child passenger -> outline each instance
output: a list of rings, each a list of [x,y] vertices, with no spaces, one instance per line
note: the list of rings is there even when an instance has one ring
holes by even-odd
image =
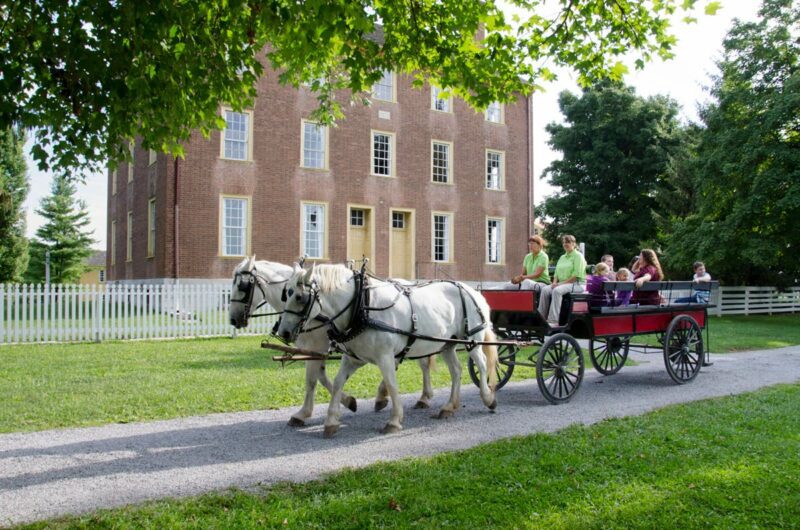
[[[629,305],[630,301],[633,291],[629,290],[630,291],[617,291],[614,303],[615,306],[625,306]],[[631,272],[626,268],[621,268],[616,272],[616,277],[618,282],[624,282],[631,281]]]
[[[710,290],[693,290],[692,295],[688,297],[678,298],[674,303],[698,303],[705,304],[709,303]],[[711,280],[711,276],[706,270],[704,263],[700,261],[696,261],[693,265],[693,269],[694,273],[693,278],[693,283],[710,282]]]
[[[604,285],[608,278],[609,268],[606,263],[600,262],[595,266],[594,275],[587,277],[586,292],[591,294],[590,305],[596,307],[608,306],[612,305],[609,297],[604,289]]]

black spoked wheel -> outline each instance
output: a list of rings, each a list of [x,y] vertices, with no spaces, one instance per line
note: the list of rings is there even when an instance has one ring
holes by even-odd
[[[683,384],[689,382],[695,378],[699,372],[702,365],[704,353],[703,341],[701,329],[695,320],[687,315],[679,315],[672,320],[667,329],[664,338],[664,360],[667,371],[671,378],[678,384]]]
[[[548,338],[539,351],[537,363],[537,382],[541,392],[547,400],[554,404],[566,403],[577,391],[584,376],[584,359],[579,345],[573,337],[565,333],[558,333]]]
[[[590,339],[589,343],[590,357],[591,363],[597,371],[604,375],[612,375],[618,372],[625,363],[629,352],[630,339],[627,337],[610,337],[604,338]]]
[[[510,379],[514,370],[516,355],[519,349],[516,345],[501,345],[497,347],[498,353],[498,362],[495,371],[497,380],[495,390],[501,389]],[[476,386],[480,387],[479,371],[471,357],[468,357],[468,370],[471,379]],[[510,340],[515,340],[515,337],[503,331],[497,331],[497,339],[501,341]]]

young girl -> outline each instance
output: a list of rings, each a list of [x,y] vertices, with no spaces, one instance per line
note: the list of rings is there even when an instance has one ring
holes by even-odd
[[[633,291],[627,290],[629,291],[617,291],[614,303],[615,306],[625,306],[629,305],[630,301]],[[631,281],[631,272],[626,268],[619,268],[616,274],[616,281],[623,282]]]
[[[604,289],[604,285],[608,278],[609,268],[606,263],[602,262],[595,265],[595,270],[593,275],[587,278],[586,292],[591,294],[590,305],[596,307],[607,306],[612,305],[608,295]]]

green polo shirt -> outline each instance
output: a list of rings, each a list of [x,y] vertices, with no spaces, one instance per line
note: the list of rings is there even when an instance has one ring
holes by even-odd
[[[572,252],[562,255],[559,259],[556,266],[555,275],[556,279],[560,282],[564,281],[574,276],[579,281],[585,281],[586,277],[586,261],[582,254],[574,249]]]
[[[525,257],[523,262],[523,266],[526,272],[526,275],[531,275],[539,267],[543,267],[543,272],[538,276],[534,278],[530,278],[532,281],[544,283],[550,283],[549,270],[549,260],[548,255],[543,251],[541,251],[534,257],[532,253],[528,253]]]

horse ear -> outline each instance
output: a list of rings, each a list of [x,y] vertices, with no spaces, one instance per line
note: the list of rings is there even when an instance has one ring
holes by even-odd
[[[311,282],[313,275],[315,269],[316,263],[312,263],[311,269],[308,270],[305,276],[306,280],[305,284],[311,286]]]
[[[255,263],[254,264],[255,257],[254,255],[248,258],[247,268],[247,271],[250,272],[253,270]]]

